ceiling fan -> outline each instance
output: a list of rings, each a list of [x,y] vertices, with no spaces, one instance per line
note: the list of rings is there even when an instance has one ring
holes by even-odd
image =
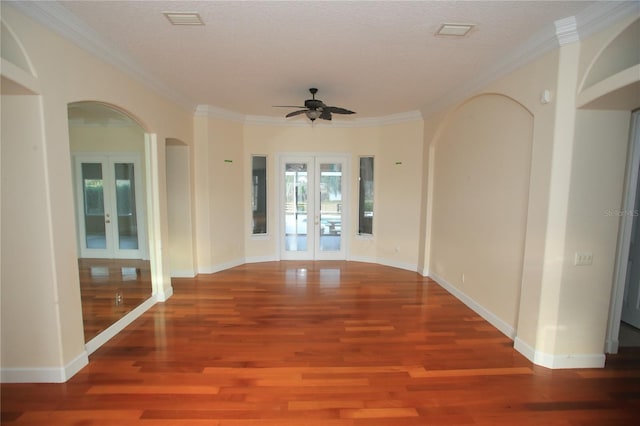
[[[315,95],[319,90],[316,88],[310,88],[309,91],[312,95],[312,99],[306,99],[303,106],[276,106],[274,107],[297,108],[306,108],[300,110],[294,111],[286,115],[287,118],[299,115],[304,113],[312,122],[319,118],[325,120],[332,120],[332,114],[354,114],[355,112],[339,107],[325,105],[321,100],[315,99]]]

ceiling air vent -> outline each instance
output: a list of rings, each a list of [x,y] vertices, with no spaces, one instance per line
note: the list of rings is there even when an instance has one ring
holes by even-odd
[[[437,36],[443,36],[464,37],[474,28],[474,24],[462,24],[444,23],[439,29],[436,33]]]
[[[171,24],[176,25],[205,25],[200,16],[197,12],[164,12],[165,17],[168,19]]]

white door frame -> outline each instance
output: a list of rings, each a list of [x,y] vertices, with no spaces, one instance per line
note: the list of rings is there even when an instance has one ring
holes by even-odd
[[[620,218],[619,233],[610,310],[605,347],[605,352],[614,354],[618,352],[619,342],[619,335],[626,281],[632,229],[634,218],[632,214],[622,214]],[[638,183],[640,162],[640,110],[632,113],[630,141],[627,158],[625,185],[623,197],[622,212],[634,212],[636,201],[636,191]]]
[[[278,252],[280,260],[343,260],[347,258],[348,248],[347,244],[351,218],[349,213],[350,199],[350,177],[351,155],[344,153],[281,153],[277,154],[278,166],[275,171],[277,175],[274,181],[278,183],[278,206],[276,210],[278,219]],[[308,239],[307,243],[309,248],[306,252],[285,252],[286,245],[284,240],[285,226],[285,217],[284,170],[285,162],[294,162],[296,161],[304,162],[309,161],[313,175],[308,178],[309,184],[314,186],[311,190],[314,195],[308,199],[311,207],[309,210]],[[319,187],[319,168],[315,165],[338,160],[342,165],[342,200],[341,246],[339,251],[319,251],[319,226],[314,222],[319,215],[320,204],[315,195],[315,189]]]
[[[143,200],[144,194],[142,182],[143,178],[140,154],[135,152],[109,153],[101,152],[89,153],[79,152],[73,154],[74,162],[74,178],[76,198],[76,211],[78,228],[77,233],[78,239],[77,243],[80,257],[107,258],[126,258],[147,259],[146,217]],[[111,241],[111,246],[107,243],[106,249],[90,249],[86,247],[84,208],[84,196],[81,165],[88,162],[95,163],[100,163],[108,167],[103,167],[103,181],[112,180],[113,171],[111,166],[115,163],[133,163],[134,167],[136,215],[138,238],[138,249],[125,250],[115,247],[117,226],[113,226],[106,230],[106,234],[111,234],[111,238],[107,237],[107,242]],[[115,199],[110,185],[104,185],[105,206],[111,205]],[[117,224],[117,213],[110,218],[111,223]],[[115,205],[110,207],[115,210]]]

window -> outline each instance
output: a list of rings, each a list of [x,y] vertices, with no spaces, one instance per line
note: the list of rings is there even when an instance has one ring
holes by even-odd
[[[254,235],[267,234],[267,196],[266,173],[266,166],[267,160],[266,156],[252,156],[252,217],[253,221],[252,232]]]
[[[372,235],[373,233],[374,196],[374,157],[360,157],[359,178],[359,218],[358,235]]]

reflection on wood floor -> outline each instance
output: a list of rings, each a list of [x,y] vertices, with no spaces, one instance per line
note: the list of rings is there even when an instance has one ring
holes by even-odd
[[[81,293],[85,342],[89,341],[143,302],[151,296],[151,285],[149,261],[134,259],[89,259],[85,258],[78,261],[80,276]]]
[[[608,357],[605,369],[550,370],[533,365],[512,348],[514,343],[434,282],[414,272],[358,262],[271,262],[245,265],[191,279],[173,279],[174,297],[154,306],[90,356],[90,363],[66,384],[2,384],[1,391],[2,425],[65,425],[358,426],[486,425],[495,426],[604,426],[637,424],[640,402],[640,364],[637,351],[626,347],[619,355]]]

